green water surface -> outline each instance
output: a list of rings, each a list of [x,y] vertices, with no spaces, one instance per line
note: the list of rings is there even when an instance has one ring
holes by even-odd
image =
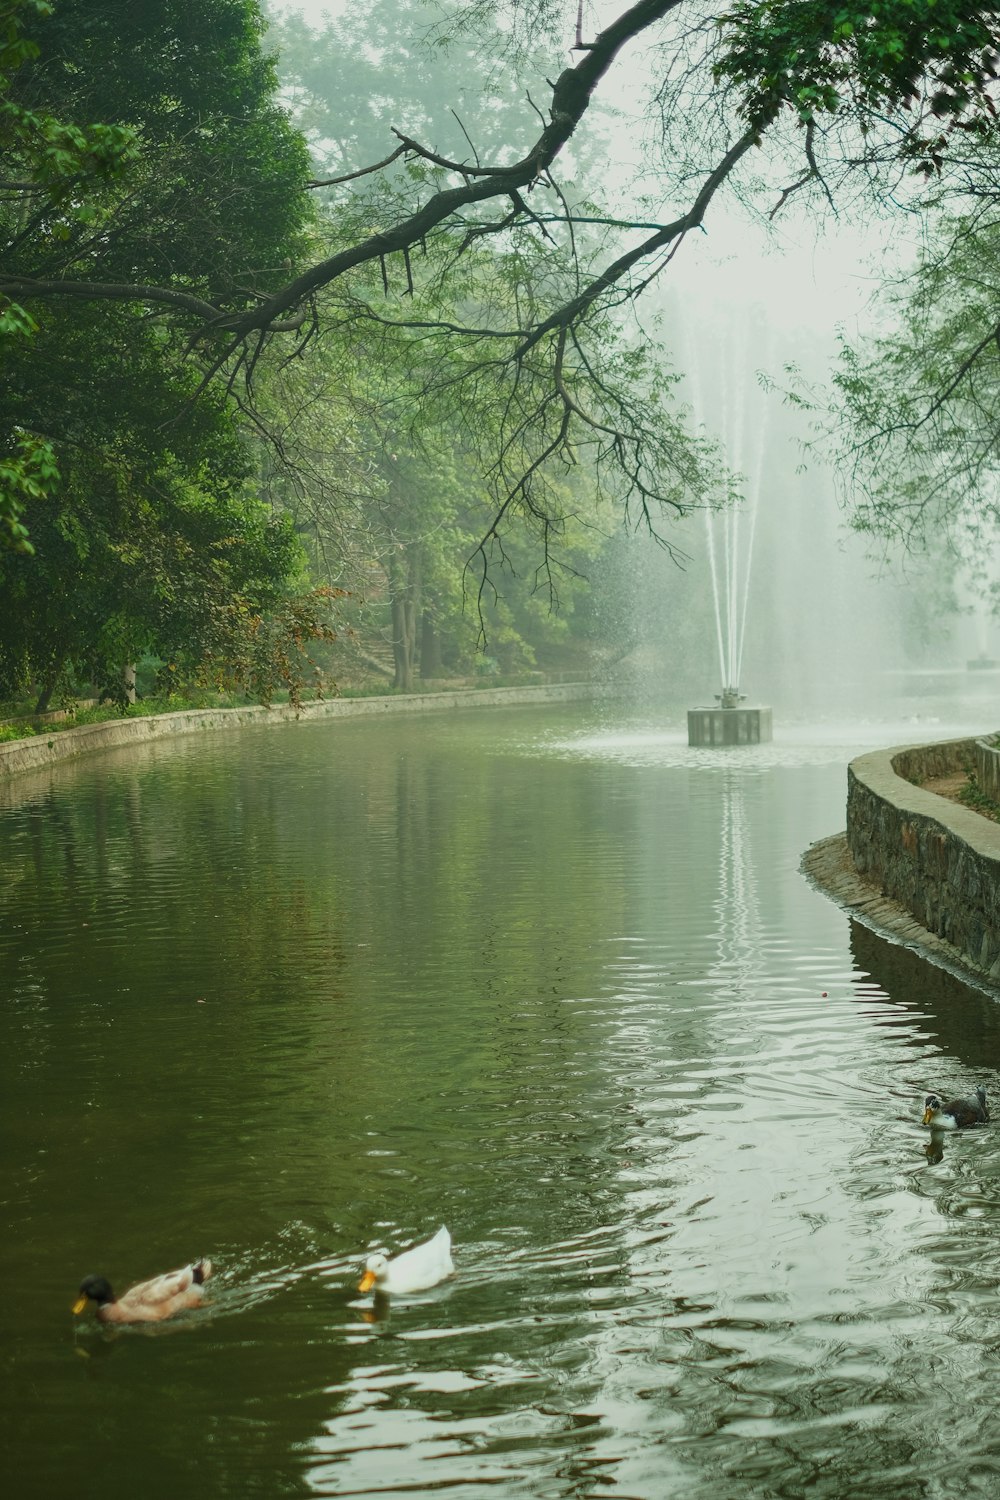
[[[0,1052],[5,1142],[0,1167],[5,1494],[110,1500],[307,1495],[594,1497],[702,1499],[995,1496],[1000,1475],[1000,1126],[951,1138],[935,1162],[919,1123],[921,1093],[986,1084],[1000,1113],[997,1003],[857,928],[798,873],[804,847],[843,826],[847,759],[880,731],[795,734],[750,751],[690,752],[677,725],[531,710],[246,729],[102,756],[11,785],[0,813]],[[112,1331],[69,1313],[81,1276],[99,1271],[121,1287],[204,1254],[217,1265],[207,1306],[162,1326]],[[355,1286],[366,1253],[402,1247],[447,1222],[455,1239],[456,1278],[377,1312]]]

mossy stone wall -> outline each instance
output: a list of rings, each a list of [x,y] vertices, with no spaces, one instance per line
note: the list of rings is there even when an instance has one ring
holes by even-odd
[[[1000,980],[1000,826],[974,811],[924,789],[919,782],[964,769],[975,761],[976,740],[960,739],[927,746],[914,746],[871,753],[852,761],[848,771],[847,841],[854,867],[862,878],[902,905],[927,931],[951,944],[973,968]]]

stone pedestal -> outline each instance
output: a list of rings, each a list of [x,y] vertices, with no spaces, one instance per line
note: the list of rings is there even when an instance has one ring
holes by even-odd
[[[737,746],[763,743],[772,741],[772,711],[770,707],[716,707],[693,708],[687,713],[689,746],[709,747]]]

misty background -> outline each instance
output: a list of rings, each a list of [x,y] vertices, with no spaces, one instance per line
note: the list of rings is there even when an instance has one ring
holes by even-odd
[[[726,678],[727,592],[734,577],[741,692],[786,714],[822,716],[850,711],[879,714],[890,699],[916,719],[926,716],[925,698],[969,685],[968,662],[983,670],[972,690],[989,693],[1000,635],[982,590],[967,579],[945,534],[917,547],[894,546],[852,530],[850,485],[828,463],[817,416],[788,401],[788,391],[807,387],[821,407],[842,338],[856,344],[885,320],[877,296],[886,279],[903,278],[918,252],[921,228],[901,211],[841,218],[799,212],[794,202],[769,223],[725,196],[713,204],[702,233],[694,233],[627,314],[678,376],[677,400],[688,409],[691,426],[716,441],[744,491],[738,519],[695,510],[664,527],[669,554],[639,529],[609,522],[606,544],[587,566],[599,664],[640,695],[673,705],[711,703]],[[643,147],[651,69],[640,46],[599,92],[598,119],[585,127],[600,137],[601,191],[609,211],[627,217],[655,211],[657,188]],[[299,18],[314,29],[350,17],[346,7],[317,0],[272,0],[271,15]],[[434,44],[435,7],[415,7],[400,13],[416,47]],[[389,126],[407,127],[387,100],[383,106],[386,150],[394,143]],[[583,35],[598,31],[604,6],[583,9]],[[464,83],[458,68],[454,105],[460,110]],[[526,102],[532,88],[530,72],[522,84]],[[525,102],[526,131],[535,119]]]

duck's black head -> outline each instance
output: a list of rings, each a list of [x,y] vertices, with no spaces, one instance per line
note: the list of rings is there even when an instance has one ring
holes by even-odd
[[[925,1098],[925,1111],[936,1111],[942,1109],[942,1102],[939,1096],[933,1093],[929,1093]]]
[[[94,1300],[101,1306],[116,1300],[110,1284],[105,1277],[94,1275],[89,1275],[83,1279],[79,1287],[80,1299],[77,1305],[81,1308],[86,1299]]]

